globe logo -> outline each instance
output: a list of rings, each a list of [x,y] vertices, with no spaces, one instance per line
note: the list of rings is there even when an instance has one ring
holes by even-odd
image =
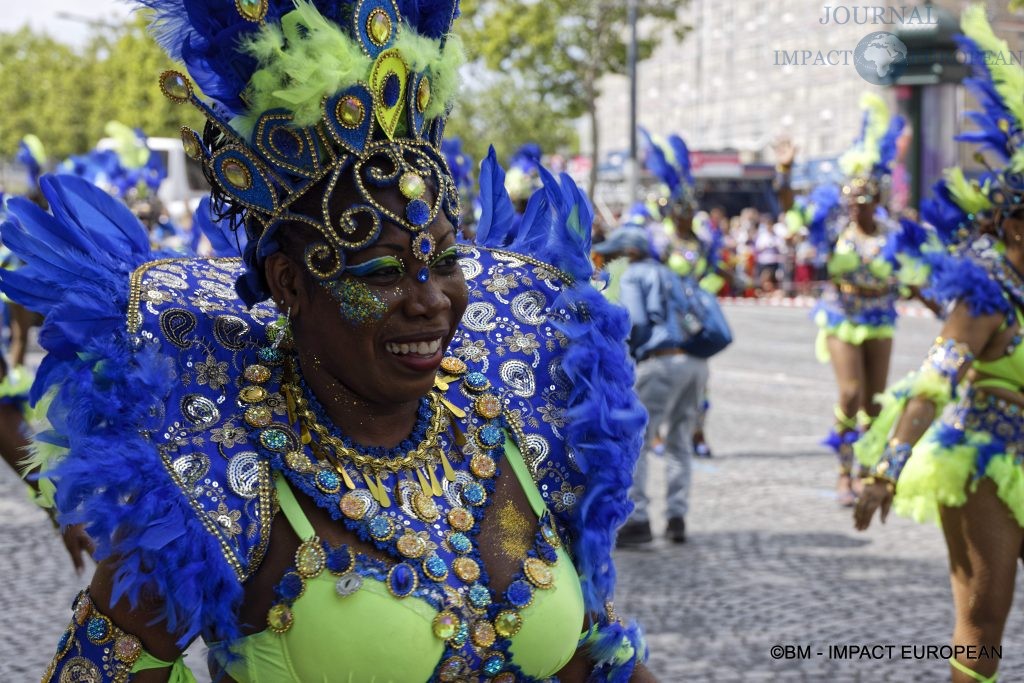
[[[855,48],[854,55],[855,66],[860,76],[870,83],[882,86],[892,85],[908,66],[908,48],[896,35],[886,32],[874,32],[864,37]]]

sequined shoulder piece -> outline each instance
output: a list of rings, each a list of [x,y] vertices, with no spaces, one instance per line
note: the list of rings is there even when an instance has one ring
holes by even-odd
[[[474,402],[485,393],[497,393],[524,458],[549,509],[558,514],[571,512],[584,494],[584,478],[564,433],[571,384],[560,366],[569,341],[560,328],[570,312],[555,306],[561,294],[572,284],[571,278],[557,269],[531,257],[507,251],[463,246],[460,261],[469,290],[469,303],[461,324],[447,354],[466,363],[466,378],[458,384],[459,392],[448,392],[448,398],[472,416]]]
[[[172,394],[167,397],[161,430],[147,433],[159,454],[162,464],[206,530],[216,538],[224,556],[242,582],[258,567],[266,549],[272,520],[270,465],[249,445],[248,430],[266,425],[286,410],[277,389],[266,384],[270,374],[260,378],[243,370],[257,364],[258,347],[265,342],[265,327],[277,314],[266,302],[247,310],[234,291],[234,282],[244,269],[239,259],[165,259],[144,264],[131,275],[127,320],[128,331],[141,346],[150,345],[171,362],[176,380]]]

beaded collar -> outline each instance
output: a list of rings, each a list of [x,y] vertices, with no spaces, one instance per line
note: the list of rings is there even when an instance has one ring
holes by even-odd
[[[553,589],[560,539],[549,513],[544,513],[533,542],[522,559],[521,568],[502,595],[492,590],[479,550],[480,525],[493,494],[509,425],[503,414],[501,394],[482,373],[468,371],[466,364],[455,357],[446,357],[436,382],[438,393],[457,389],[473,399],[473,416],[465,413],[439,395],[437,401],[445,406],[443,426],[436,435],[436,450],[449,464],[452,476],[425,475],[429,481],[355,468],[343,476],[335,462],[318,457],[311,433],[303,429],[299,420],[267,424],[252,434],[258,449],[286,479],[359,537],[396,560],[391,565],[355,552],[345,545],[335,549],[316,537],[304,539],[296,553],[294,567],[287,571],[275,591],[275,603],[268,613],[268,628],[278,633],[288,632],[295,620],[292,604],[303,594],[305,582],[327,571],[335,577],[339,600],[359,590],[365,578],[382,581],[394,598],[422,598],[438,611],[433,623],[434,635],[445,642],[445,651],[433,681],[489,678],[500,683],[535,680],[521,672],[511,660],[509,645],[522,624],[521,611],[532,604],[536,591]],[[277,378],[287,381],[287,361],[277,349],[260,350],[261,365],[247,367],[243,375],[257,386]],[[317,407],[310,400],[308,409],[315,414]],[[418,437],[415,430],[409,441],[415,444]],[[255,399],[261,392],[248,391]]]

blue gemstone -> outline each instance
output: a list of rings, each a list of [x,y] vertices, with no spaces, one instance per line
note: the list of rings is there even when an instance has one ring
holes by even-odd
[[[294,602],[303,591],[303,582],[300,576],[294,572],[289,572],[284,575],[278,585],[276,591],[279,598],[286,602]]]
[[[433,554],[425,559],[423,563],[424,572],[432,579],[436,581],[440,581],[446,578],[448,573],[448,567],[444,560],[435,554]]]
[[[258,356],[265,362],[272,363],[278,363],[281,359],[281,355],[279,351],[271,347],[261,347],[258,352]]]
[[[518,608],[523,608],[531,603],[533,594],[533,590],[529,583],[524,580],[517,580],[509,585],[506,591],[506,597],[509,603]]]
[[[430,220],[430,207],[423,199],[414,199],[407,204],[406,209],[406,217],[414,226],[425,226]]]
[[[415,590],[417,582],[415,570],[411,566],[406,563],[400,563],[392,568],[388,576],[388,582],[391,592],[398,597],[405,597],[411,594]]]
[[[260,438],[262,444],[270,450],[281,451],[287,447],[288,443],[287,435],[282,431],[278,429],[267,429],[262,432]]]
[[[337,493],[340,489],[341,481],[339,476],[333,470],[319,470],[315,476],[316,486],[325,493]]]
[[[386,540],[391,537],[393,532],[392,521],[386,516],[382,515],[378,515],[371,519],[368,523],[369,530],[372,537],[377,540]]]
[[[105,619],[98,617],[94,617],[88,620],[86,629],[88,638],[94,642],[102,642],[109,636],[109,624]]]
[[[391,73],[385,80],[383,91],[383,101],[386,107],[391,108],[397,104],[401,91],[401,85],[399,77],[396,73]]]
[[[496,447],[502,443],[504,439],[504,435],[501,429],[494,425],[486,425],[478,431],[478,437],[482,444],[490,448]]]
[[[419,250],[421,254],[426,255],[432,251],[433,247],[429,239],[421,239],[419,245]]]
[[[501,672],[504,667],[504,659],[497,654],[486,659],[483,664],[482,667],[483,672],[489,676],[494,676]]]
[[[451,644],[457,647],[462,647],[468,639],[469,633],[468,627],[465,621],[462,621],[456,634],[453,638],[450,639]]]
[[[348,572],[352,567],[352,554],[350,553],[347,545],[343,545],[339,547],[332,549],[327,553],[326,562],[326,566],[329,571],[336,574],[342,574]]]
[[[464,533],[458,532],[453,534],[449,538],[449,542],[451,546],[457,553],[464,554],[470,552],[472,549],[472,544],[469,538]]]
[[[422,283],[428,282],[429,278],[429,268],[423,267],[418,271],[417,276],[417,280]]]
[[[482,485],[476,482],[474,482],[467,485],[462,492],[462,496],[467,503],[474,506],[479,506],[485,501],[486,493]]]
[[[483,390],[489,387],[490,383],[486,375],[480,372],[471,372],[466,376],[465,381],[468,386],[472,389],[479,390]]]
[[[471,605],[479,609],[487,607],[491,602],[491,595],[489,589],[479,583],[475,583],[470,589],[468,595]]]

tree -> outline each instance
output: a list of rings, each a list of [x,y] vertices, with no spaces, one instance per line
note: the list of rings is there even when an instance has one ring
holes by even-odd
[[[554,113],[539,100],[520,96],[520,89],[511,78],[497,78],[488,86],[466,87],[463,96],[456,103],[446,126],[446,137],[461,137],[464,151],[478,163],[486,156],[489,146],[493,145],[500,160],[505,161],[526,141],[535,141],[545,150],[561,150],[575,152],[578,147],[577,134],[570,121]]]
[[[593,195],[597,177],[598,158],[597,100],[600,94],[600,80],[605,74],[626,74],[629,34],[627,20],[627,3],[620,0],[463,0],[460,32],[466,41],[468,53],[481,58],[488,68],[514,79],[522,87],[516,93],[523,102],[528,98],[549,108],[555,115],[567,121],[586,115],[590,118],[593,156],[588,190]],[[640,16],[658,29],[646,32],[637,45],[637,60],[648,59],[668,31],[681,38],[686,29],[679,16],[681,0],[637,0]]]
[[[138,17],[131,22],[106,34],[95,31],[87,45],[77,50],[50,37],[25,28],[13,33],[0,34],[0,111],[4,112],[0,132],[0,155],[13,156],[23,135],[34,133],[42,140],[52,161],[88,151],[103,137],[105,124],[112,119],[142,129],[147,135],[177,137],[181,124],[202,128],[203,116],[189,105],[176,105],[161,94],[158,83],[161,72],[176,67],[145,30],[145,17]]]

